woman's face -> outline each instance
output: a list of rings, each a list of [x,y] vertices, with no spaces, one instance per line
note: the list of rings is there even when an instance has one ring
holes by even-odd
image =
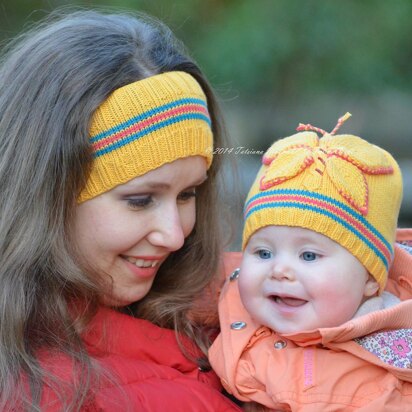
[[[192,156],[166,164],[81,204],[76,209],[74,229],[74,237],[85,263],[101,275],[104,282],[104,291],[103,300],[105,304],[116,306],[124,306],[141,299],[149,292],[159,267],[171,253],[181,248],[186,238],[191,232],[195,224],[196,200],[196,188],[205,181],[207,169],[205,158],[198,156]]]

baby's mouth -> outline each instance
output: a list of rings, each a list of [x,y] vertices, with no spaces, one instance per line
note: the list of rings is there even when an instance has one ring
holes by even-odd
[[[308,302],[307,300],[302,299],[290,296],[271,295],[271,299],[275,301],[274,302],[278,304],[282,304],[287,306],[298,307],[302,306]]]

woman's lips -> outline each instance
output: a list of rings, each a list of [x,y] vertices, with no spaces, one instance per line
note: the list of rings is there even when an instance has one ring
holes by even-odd
[[[145,268],[158,266],[160,262],[164,259],[164,257],[148,256],[130,256],[122,255],[122,258],[133,264],[134,264],[138,267]]]
[[[154,258],[150,256],[140,257],[133,257],[121,256],[125,263],[137,278],[150,278],[156,275],[160,265],[162,262],[162,258],[152,259]]]

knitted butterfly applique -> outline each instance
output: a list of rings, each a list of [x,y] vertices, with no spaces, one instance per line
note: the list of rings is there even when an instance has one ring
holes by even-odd
[[[307,177],[308,181],[320,180],[326,173],[341,196],[358,211],[364,215],[368,214],[368,183],[364,175],[379,175],[392,174],[394,170],[383,149],[370,151],[371,144],[357,137],[350,135],[343,135],[333,136],[326,133],[322,138],[313,132],[303,132],[278,141],[271,146],[265,154],[262,161],[268,167],[260,182],[260,190],[266,190],[294,178],[304,172],[309,172]]]

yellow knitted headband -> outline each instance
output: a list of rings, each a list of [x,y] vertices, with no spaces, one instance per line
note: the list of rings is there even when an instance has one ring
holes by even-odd
[[[194,78],[185,72],[168,72],[141,80],[117,89],[100,105],[92,117],[90,129],[90,143],[92,147],[94,159],[91,172],[86,185],[78,199],[80,204],[136,177],[140,176],[165,164],[184,157],[199,155],[204,157],[209,168],[212,161],[213,134],[205,96],[200,86]]]

